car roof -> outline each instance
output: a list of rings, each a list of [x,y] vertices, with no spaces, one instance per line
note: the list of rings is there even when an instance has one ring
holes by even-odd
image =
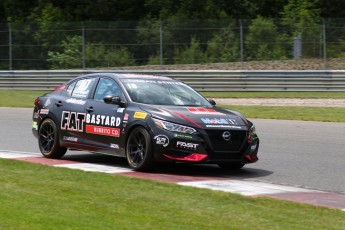
[[[114,73],[101,72],[97,73],[90,74],[84,75],[79,77],[90,77],[95,76],[93,77],[100,76],[105,76],[110,77],[116,79],[141,79],[160,80],[175,80],[173,79],[168,77],[150,74],[131,73]]]

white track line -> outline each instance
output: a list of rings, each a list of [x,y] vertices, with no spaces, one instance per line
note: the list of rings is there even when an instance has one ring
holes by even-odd
[[[251,181],[233,180],[212,180],[208,181],[182,182],[177,184],[188,186],[211,189],[212,190],[217,190],[227,192],[238,193],[243,195],[250,196],[273,194],[285,193],[298,192],[321,192],[319,191],[306,189],[289,186],[271,184],[269,183]]]
[[[67,168],[72,169],[76,169],[86,171],[94,172],[111,173],[121,173],[130,172],[134,171],[128,168],[115,166],[109,166],[97,164],[85,163],[77,163],[73,164],[63,164],[55,165],[53,166]]]

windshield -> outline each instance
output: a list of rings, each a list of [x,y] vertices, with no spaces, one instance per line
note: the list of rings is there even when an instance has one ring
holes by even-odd
[[[191,88],[181,82],[170,80],[160,80],[138,79],[121,79],[132,101],[140,103],[162,105],[197,106],[202,106],[211,107],[211,104],[203,97]]]

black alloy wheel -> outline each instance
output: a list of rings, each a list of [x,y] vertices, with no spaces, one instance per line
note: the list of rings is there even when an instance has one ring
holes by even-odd
[[[132,168],[137,171],[148,171],[152,169],[154,164],[151,137],[147,130],[145,128],[141,127],[137,127],[131,132],[127,141],[126,148],[126,152],[127,160],[131,168]]]
[[[39,128],[38,136],[38,140],[39,148],[43,156],[47,158],[55,158],[53,159],[61,158],[66,153],[67,149],[68,148],[62,147],[60,145],[58,135],[57,127],[53,120],[49,119],[45,119],[42,123]]]

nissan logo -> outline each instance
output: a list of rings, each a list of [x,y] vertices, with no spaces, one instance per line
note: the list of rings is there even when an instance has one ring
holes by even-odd
[[[225,141],[229,141],[231,138],[231,133],[228,131],[224,131],[222,135],[222,137]]]

